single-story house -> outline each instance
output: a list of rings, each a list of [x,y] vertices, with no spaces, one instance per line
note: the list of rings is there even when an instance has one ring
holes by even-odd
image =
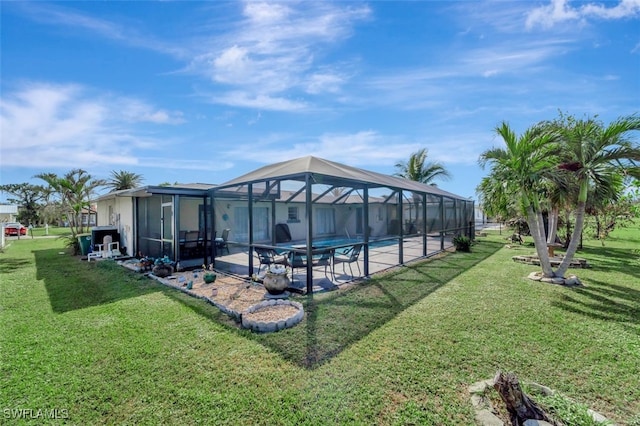
[[[4,223],[11,222],[16,222],[18,211],[18,206],[16,205],[0,204],[0,222]]]
[[[406,262],[402,247],[410,238],[422,242],[423,249],[417,256],[432,255],[427,243],[428,237],[440,242],[436,250],[443,249],[445,237],[457,234],[474,235],[474,202],[437,187],[353,167],[312,156],[308,156],[266,166],[220,185],[196,184],[145,187],[108,193],[97,200],[98,224],[115,226],[120,234],[120,244],[132,256],[168,257],[186,267],[214,264],[223,268],[225,256],[243,254],[246,266],[243,273],[251,277],[255,270],[254,250],[259,247],[277,249],[285,247],[303,252],[310,260],[320,242],[337,247],[357,243],[363,245],[363,275],[369,275],[369,248],[376,244],[392,244],[398,252],[397,264]],[[310,263],[306,269],[307,291],[312,291],[313,271]]]

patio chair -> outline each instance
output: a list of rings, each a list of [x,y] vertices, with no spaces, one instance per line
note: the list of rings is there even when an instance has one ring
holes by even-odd
[[[361,276],[361,272],[360,267],[358,261],[359,255],[362,249],[363,244],[356,244],[341,252],[336,251],[333,257],[333,275],[335,279],[335,265],[341,263],[343,266],[343,271],[344,275],[347,275],[345,265],[349,264],[350,274],[351,280],[353,280],[354,276],[351,264],[356,263],[358,270],[358,276]]]
[[[295,269],[304,268],[306,269],[307,265],[307,257],[301,253],[297,253],[292,251],[287,254],[287,261],[286,265],[291,268],[291,274],[292,280],[291,278],[292,284],[294,281],[294,275]]]
[[[183,245],[185,253],[187,256],[191,257],[195,256],[198,252],[199,238],[199,231],[190,231],[186,232],[184,245]]]
[[[332,274],[332,281],[335,281],[335,276],[333,273],[333,267],[334,249],[327,249],[320,252],[318,258],[314,257],[313,262],[313,266],[324,266],[324,272],[327,279],[329,278],[327,274],[327,267],[329,270]]]
[[[264,264],[267,268],[273,264],[287,265],[287,259],[286,255],[280,254],[280,255],[273,249],[264,248],[258,247],[253,248],[259,259],[260,265],[258,270],[258,274],[260,274],[261,269]]]
[[[102,258],[107,259],[114,257],[121,256],[119,242],[113,242],[111,235],[105,235],[101,244],[95,244],[95,251],[88,253],[87,258],[89,262],[93,259],[98,259]]]
[[[222,235],[220,238],[215,238],[216,253],[219,249],[222,253],[222,250],[226,249],[227,253],[230,254],[229,248],[228,245],[228,239],[230,231],[230,230],[231,229],[227,228],[223,230]]]

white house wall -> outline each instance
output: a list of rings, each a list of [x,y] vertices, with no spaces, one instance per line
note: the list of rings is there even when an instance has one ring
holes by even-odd
[[[120,234],[120,244],[121,248],[126,248],[127,252],[122,254],[132,255],[134,244],[134,228],[133,201],[133,197],[116,197],[104,200],[97,201],[97,226],[115,226]]]
[[[202,198],[198,198],[180,197],[180,213],[179,217],[180,223],[180,231],[199,231],[199,206],[203,204],[204,202]]]
[[[276,214],[276,224],[287,224],[293,241],[302,241],[306,239],[306,217],[307,211],[305,203],[299,202],[285,203],[277,200],[275,204]],[[248,205],[246,200],[215,200],[214,204],[215,212],[215,228],[219,237],[223,229],[232,229],[229,238],[232,241],[248,242],[248,236],[237,234],[236,229],[242,229],[242,224],[237,223],[234,210],[239,207],[244,208]],[[335,212],[336,227],[335,231],[338,236],[347,234],[353,237],[357,234],[357,219],[356,208],[363,208],[363,204],[314,204],[314,208],[319,206],[333,208]],[[372,229],[371,236],[373,237],[386,235],[388,218],[386,205],[376,203],[369,206],[369,225]],[[298,221],[288,221],[288,207],[298,207]],[[269,209],[269,223],[271,227],[271,214],[272,202],[256,202],[253,207],[263,207]],[[186,212],[181,211],[181,223],[184,224]],[[197,218],[197,209],[192,214]],[[271,241],[255,241],[264,243]]]

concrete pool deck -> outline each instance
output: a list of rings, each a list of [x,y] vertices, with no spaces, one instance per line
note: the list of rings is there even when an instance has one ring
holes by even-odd
[[[230,244],[230,253],[217,257],[215,263],[215,269],[224,272],[241,277],[249,278],[249,255],[246,247],[240,247]],[[369,248],[369,275],[400,266],[399,246],[396,244],[374,247]],[[335,265],[335,280],[333,280],[330,271],[325,277],[325,266],[317,266],[313,267],[313,292],[331,290],[351,280],[348,265]],[[411,237],[403,239],[403,263],[407,263],[425,258],[423,254],[423,237]],[[292,286],[304,290],[306,286],[306,271],[302,268],[295,268]],[[441,241],[439,237],[427,237],[427,257],[441,252]],[[364,273],[364,253],[360,253],[357,267],[355,263],[351,265],[354,273],[354,280],[361,278],[357,276],[359,267],[361,272]],[[453,248],[452,237],[447,237],[444,242],[444,250]],[[254,254],[254,273],[258,272],[259,262]],[[343,270],[343,266],[346,270],[346,275]]]

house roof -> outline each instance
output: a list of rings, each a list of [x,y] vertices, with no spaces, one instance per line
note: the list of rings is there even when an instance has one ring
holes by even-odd
[[[294,180],[303,181],[306,175],[310,174],[315,183],[339,186],[364,187],[386,187],[462,199],[466,198],[448,192],[434,186],[394,176],[379,173],[354,167],[312,156],[307,156],[265,166],[217,186],[214,190],[253,183],[278,180]]]
[[[202,196],[206,195],[207,191],[215,187],[217,185],[201,183],[188,183],[186,184],[180,184],[161,186],[147,186],[130,189],[114,191],[103,195],[97,198],[98,201],[110,199],[117,197],[145,197],[154,194],[170,194],[185,195]]]
[[[14,205],[0,204],[0,214],[17,214],[18,210],[18,206]]]

